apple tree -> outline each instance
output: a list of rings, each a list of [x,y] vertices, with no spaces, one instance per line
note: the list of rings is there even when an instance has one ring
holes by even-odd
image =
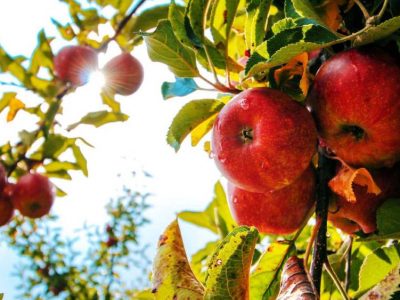
[[[40,32],[38,46],[26,65],[24,57],[10,55],[0,48],[0,70],[17,80],[10,82],[39,96],[40,102],[31,108],[15,92],[5,93],[0,102],[0,111],[8,109],[7,120],[12,122],[17,114],[24,112],[37,117],[37,129],[20,131],[18,141],[7,143],[0,148],[3,168],[2,203],[20,210],[13,222],[6,225],[11,232],[16,232],[19,222],[25,222],[24,211],[15,204],[32,198],[33,188],[16,189],[25,176],[39,173],[47,177],[70,178],[69,170],[88,172],[82,146],[87,143],[84,138],[71,136],[69,132],[81,124],[98,126],[127,119],[115,95],[127,95],[135,92],[141,83],[143,69],[131,53],[137,45],[144,44],[151,60],[167,65],[176,78],[175,82],[165,82],[161,88],[163,99],[186,96],[195,98],[183,106],[166,130],[166,142],[178,152],[189,135],[193,146],[202,145],[224,177],[224,181],[215,183],[215,198],[202,212],[185,211],[178,213],[177,218],[214,232],[215,240],[208,243],[190,258],[186,256],[178,221],[174,220],[161,234],[151,276],[152,286],[142,291],[128,291],[127,297],[141,299],[398,299],[400,292],[400,247],[398,243],[400,232],[400,192],[399,187],[400,129],[400,6],[396,0],[355,1],[337,0],[230,0],[189,0],[144,6],[146,1],[89,1],[91,8],[85,9],[75,0],[66,0],[71,16],[71,24],[54,23],[63,39],[75,43],[54,54],[51,45],[52,39]],[[116,42],[124,52],[105,66],[107,84],[100,96],[107,109],[88,113],[78,122],[67,127],[67,134],[57,123],[64,97],[86,82],[88,70],[97,68],[95,52],[106,51],[110,42]],[[90,35],[105,23],[111,24],[115,34],[95,40]],[[103,293],[94,285],[87,297],[118,298],[120,294]],[[102,7],[113,6],[115,13],[111,18],[101,15]],[[66,276],[63,287],[77,284]],[[63,293],[73,298],[72,289],[62,288]],[[40,203],[36,202],[27,207],[36,209]],[[16,196],[26,189],[28,196]],[[57,189],[59,197],[65,192]]]

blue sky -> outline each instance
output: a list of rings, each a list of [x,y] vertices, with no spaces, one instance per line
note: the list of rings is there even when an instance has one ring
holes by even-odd
[[[68,192],[68,196],[56,201],[53,211],[60,216],[60,225],[70,237],[76,228],[81,228],[85,221],[89,224],[103,224],[105,217],[104,205],[112,197],[118,193],[123,185],[146,184],[148,189],[153,195],[150,199],[151,208],[147,214],[152,223],[143,229],[141,243],[151,243],[149,255],[153,256],[157,239],[166,225],[174,219],[176,212],[183,210],[202,210],[212,198],[214,183],[221,178],[213,162],[203,150],[201,146],[193,148],[186,142],[177,155],[165,142],[165,135],[174,115],[189,98],[180,98],[164,101],[161,96],[160,87],[163,81],[174,81],[173,75],[163,65],[149,61],[144,45],[134,49],[133,54],[140,59],[145,67],[144,83],[140,90],[132,96],[120,98],[123,111],[131,117],[126,123],[112,124],[96,129],[85,126],[78,127],[73,134],[82,136],[95,146],[95,149],[85,148],[90,173],[88,179],[76,172],[71,182],[60,182],[61,187]],[[47,34],[57,37],[55,29],[50,20],[51,17],[63,22],[68,21],[67,6],[59,1],[51,0],[1,0],[0,5],[0,45],[13,55],[30,55],[36,44],[36,36],[38,31],[44,28]],[[89,85],[78,90],[65,98],[64,115],[60,121],[66,125],[78,120],[86,111],[99,110],[101,104],[97,86]],[[1,266],[0,279],[0,293],[4,291],[6,300],[14,299],[15,289],[19,279],[11,276],[12,267],[18,262],[18,258],[3,243],[0,247]],[[182,230],[188,253],[191,254],[213,236],[205,231],[183,223]],[[13,124],[6,124],[4,112],[0,116],[0,123],[3,129],[0,138],[1,144],[17,134],[17,128],[26,125],[23,117],[18,117]],[[154,176],[145,183],[131,181],[131,176],[118,178],[116,174],[127,174],[133,170],[145,170]],[[119,52],[118,47],[112,45],[106,56],[100,58],[100,65]],[[65,42],[56,38],[52,45],[56,49],[64,46]],[[16,89],[22,99],[29,99],[32,95]],[[0,85],[0,95],[10,89]],[[202,98],[205,96],[200,94],[191,98]],[[109,153],[113,153],[113,159],[109,159]],[[196,239],[191,238],[195,233]],[[150,1],[151,5],[157,1]],[[0,80],[4,79],[0,73]],[[211,93],[205,97],[212,97]]]

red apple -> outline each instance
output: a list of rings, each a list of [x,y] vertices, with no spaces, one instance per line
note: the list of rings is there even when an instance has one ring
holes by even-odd
[[[12,218],[14,214],[14,207],[9,198],[4,196],[1,196],[0,199],[0,226],[2,226],[8,223]]]
[[[93,48],[86,46],[68,46],[63,48],[62,48],[60,52],[55,56],[54,61],[54,70],[57,77],[63,81],[68,82],[75,86],[80,86],[85,84],[88,82],[90,73],[98,69],[98,61],[97,52]]]
[[[134,57],[128,53],[124,53],[117,56],[112,59],[104,66],[103,71],[105,77],[106,83],[106,88],[118,94],[123,95],[130,95],[134,93],[141,86],[143,79],[144,72],[141,63]]]
[[[399,61],[382,50],[375,48],[362,48],[360,49],[353,49],[339,53],[323,64],[317,73],[310,95],[310,101],[317,120],[317,125],[322,138],[329,148],[338,156],[349,164],[357,166],[380,167],[390,167],[400,159],[400,66]]]
[[[47,177],[36,173],[26,174],[19,179],[16,184],[11,199],[16,209],[18,209],[22,215],[32,218],[39,218],[49,213],[53,203],[55,195],[53,186]]]
[[[229,203],[232,214],[238,224],[242,225],[255,226],[260,232],[270,234],[289,234],[299,229],[303,221],[314,204],[315,182],[315,175],[313,170],[310,166],[297,180],[288,186],[279,190],[263,193],[254,193],[243,190],[231,184],[228,185]]]
[[[400,196],[400,188],[399,184],[400,180],[400,165],[396,165],[395,167],[389,169],[385,168],[384,169],[372,170],[371,173],[376,183],[380,188],[382,192],[378,195],[367,193],[367,187],[353,184],[353,189],[356,196],[356,202],[352,203],[343,198],[336,195],[331,205],[328,217],[334,226],[349,234],[361,231],[367,234],[376,231],[376,212],[380,205],[388,198]]]
[[[253,88],[242,92],[234,97],[220,112],[214,124],[212,139],[212,150],[216,164],[224,176],[237,187],[252,192],[264,192],[285,187],[290,184],[300,176],[309,165],[310,161],[316,150],[317,138],[316,129],[311,115],[307,109],[280,91],[266,88]]]

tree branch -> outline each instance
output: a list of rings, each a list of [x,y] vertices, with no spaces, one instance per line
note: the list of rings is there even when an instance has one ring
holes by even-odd
[[[323,266],[327,258],[327,241],[326,237],[327,229],[327,220],[329,200],[331,193],[328,184],[329,180],[333,177],[335,169],[335,163],[326,156],[325,149],[319,146],[318,152],[319,156],[318,160],[317,177],[317,189],[316,196],[317,200],[316,209],[316,222],[320,225],[314,245],[313,256],[311,267],[311,274],[314,285],[318,293],[320,293],[320,289]]]

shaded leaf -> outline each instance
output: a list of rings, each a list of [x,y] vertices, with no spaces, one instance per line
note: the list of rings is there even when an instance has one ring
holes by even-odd
[[[155,299],[188,299],[199,300],[203,299],[204,289],[200,282],[195,277],[190,267],[185,251],[178,223],[176,220],[169,225],[159,239],[157,253],[153,265],[152,291],[155,295]]]
[[[206,291],[204,299],[242,299],[244,300],[249,298],[249,272],[253,256],[254,250],[258,237],[258,231],[254,228],[242,226],[236,228],[228,235],[224,239],[217,248],[210,261],[206,279]]]
[[[224,105],[221,101],[212,99],[203,99],[201,100],[194,100],[184,105],[175,117],[168,131],[167,136],[167,140],[168,144],[172,146],[176,151],[178,151],[183,141],[188,134],[197,126],[212,116],[220,111]]]
[[[295,256],[291,256],[286,262],[283,269],[281,278],[280,291],[277,300],[286,300],[307,299],[309,300],[318,299],[314,291],[306,273],[304,269],[303,260],[302,260]]]
[[[275,298],[279,291],[279,280],[281,272],[285,262],[293,250],[295,250],[293,244],[286,242],[273,242],[267,249],[260,258],[251,275],[250,288],[251,299],[257,300]]]
[[[162,95],[165,100],[174,97],[180,97],[185,96],[197,90],[199,88],[198,87],[195,81],[191,78],[181,78],[177,77],[175,82],[163,82],[161,89],[162,91]]]
[[[339,172],[329,182],[329,186],[333,192],[343,197],[350,202],[357,202],[356,196],[353,189],[353,183],[361,186],[367,186],[367,193],[372,193],[378,196],[381,192],[381,190],[374,181],[370,173],[366,168],[362,168],[354,169],[347,165],[343,164]]]
[[[44,30],[41,30],[38,35],[38,44],[31,57],[29,71],[33,74],[37,74],[40,68],[43,67],[48,68],[52,70],[53,68],[53,55],[50,44],[50,40],[46,37]]]
[[[69,131],[73,129],[82,124],[92,125],[96,127],[99,127],[105,124],[113,122],[122,122],[127,121],[129,117],[125,114],[119,112],[97,111],[98,112],[93,112],[89,113],[85,116],[78,122],[75,123],[68,126],[67,129]]]
[[[400,199],[388,199],[378,208],[377,213],[377,225],[379,236],[391,236],[391,238],[400,238]]]
[[[143,37],[146,43],[149,57],[154,61],[166,64],[173,73],[178,77],[195,77],[199,74],[196,63],[194,52],[189,49],[182,46],[175,36],[169,21],[165,20],[159,22],[156,31]]]
[[[256,47],[261,44],[265,37],[266,31],[266,24],[268,16],[268,12],[272,1],[270,0],[252,0],[248,2],[246,9],[245,34],[247,49],[252,49]]]

